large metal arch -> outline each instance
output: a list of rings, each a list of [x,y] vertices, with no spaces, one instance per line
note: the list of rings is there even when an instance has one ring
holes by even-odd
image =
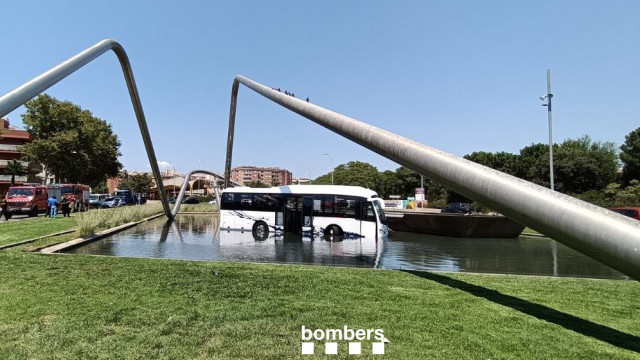
[[[185,178],[175,202],[174,207],[172,211],[172,218],[176,216],[179,211],[184,195],[187,190],[191,176],[195,174],[205,174],[214,176],[214,178],[222,179],[224,178],[222,175],[212,172],[205,170],[197,169],[193,170],[186,174]],[[219,206],[220,204],[220,197],[219,186],[218,181],[222,180],[214,180],[214,191],[216,195],[216,199]],[[230,184],[234,186],[243,187],[245,186],[241,184],[236,182],[231,181]]]
[[[238,90],[241,84],[272,101],[328,129],[385,157],[435,180],[447,187],[470,198],[483,203],[516,221],[542,233],[635,279],[640,281],[640,222],[605,209],[467,160],[332,111],[311,103],[286,95],[238,74],[234,79],[232,87],[225,171],[225,185],[229,185]]]
[[[99,42],[29,81],[0,97],[0,118],[6,115],[55,84],[67,77],[111,49],[116,55],[120,63],[143,140],[153,174],[158,187],[165,215],[172,219],[170,207],[165,193],[160,172],[150,136],[130,62],[124,49],[115,39],[106,39]]]

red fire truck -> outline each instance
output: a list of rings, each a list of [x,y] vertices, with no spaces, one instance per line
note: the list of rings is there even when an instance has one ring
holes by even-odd
[[[55,195],[60,203],[64,197],[70,202],[70,207],[74,212],[85,211],[89,210],[89,202],[90,186],[79,184],[58,184],[46,186],[45,185],[27,184],[28,185],[10,187],[5,198],[6,208],[4,215],[7,220],[11,218],[14,214],[26,214],[32,217],[47,211],[47,201],[49,197]]]
[[[70,207],[73,212],[87,211],[89,208],[89,202],[90,188],[88,185],[76,184],[58,184],[54,185],[50,185],[48,191],[50,196],[55,194],[60,203],[65,197],[70,203]]]
[[[25,185],[10,187],[5,197],[6,205],[6,211],[4,215],[7,220],[11,218],[15,214],[27,214],[31,217],[35,216],[39,213],[43,213],[47,211],[48,188],[43,185]]]

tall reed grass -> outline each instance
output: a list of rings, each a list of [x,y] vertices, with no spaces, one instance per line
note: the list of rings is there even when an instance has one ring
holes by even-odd
[[[162,213],[163,209],[161,204],[150,204],[139,206],[129,206],[110,209],[98,209],[78,214],[77,219],[77,228],[80,236],[84,236],[95,233],[96,231],[115,227],[127,223],[141,220],[147,217],[157,214]]]
[[[218,210],[218,205],[216,204],[200,203],[198,204],[181,204],[179,211],[180,213],[185,212],[217,212]],[[173,204],[172,207],[173,209]]]

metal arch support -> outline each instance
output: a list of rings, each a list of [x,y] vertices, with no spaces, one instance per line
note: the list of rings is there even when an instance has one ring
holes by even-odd
[[[233,84],[225,174],[225,181],[229,180],[237,90],[239,83],[278,104],[385,157],[438,181],[448,188],[487,205],[514,220],[540,232],[635,279],[640,281],[640,222],[596,206],[458,157],[428,146],[271,89],[238,74]]]
[[[0,97],[0,118],[6,115],[39,94],[97,58],[109,50],[113,50],[119,60],[128,89],[145,147],[161,198],[164,212],[167,217],[172,218],[171,212],[165,191],[143,110],[131,67],[128,57],[123,47],[116,41],[112,39],[105,39],[65,61]]]
[[[232,89],[230,109],[229,116],[228,137],[227,142],[227,153],[225,163],[224,186],[225,188],[229,187],[230,183],[230,177],[233,145],[235,124],[235,120],[237,104],[237,98],[239,87],[239,82],[237,76],[233,83]]]
[[[179,193],[176,199],[172,213],[172,217],[175,217],[179,211],[183,198],[192,175],[199,173],[211,175],[217,178],[222,178],[224,177],[216,173],[205,170],[197,169],[198,170],[193,170],[186,174],[184,181],[182,185]],[[216,195],[216,199],[220,207],[220,198],[219,185],[218,180],[214,180],[214,190]],[[236,182],[230,181],[233,186],[243,187],[243,185]]]

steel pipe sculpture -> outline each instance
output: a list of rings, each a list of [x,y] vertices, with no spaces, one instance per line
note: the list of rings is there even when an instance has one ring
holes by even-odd
[[[222,176],[213,172],[205,170],[193,170],[186,174],[185,178],[178,195],[172,211],[172,218],[176,216],[179,211],[180,207],[190,179],[193,174],[199,173],[211,175],[215,177],[222,178]],[[214,189],[216,196],[216,200],[220,206],[220,200],[219,185],[217,181],[214,181]],[[233,181],[229,182],[234,186],[239,187],[243,187],[244,185]]]
[[[225,186],[229,185],[238,85],[242,84],[272,101],[294,112],[383,156],[441,183],[448,188],[489,206],[510,218],[542,233],[635,279],[640,281],[640,222],[585,202],[475,163],[315,105],[277,91],[242,76],[236,76],[233,83],[225,173]]]
[[[166,217],[172,218],[171,212],[164,189],[161,176],[140,99],[129,60],[124,48],[116,41],[111,39],[105,39],[71,58],[65,61],[0,97],[0,118],[6,115],[39,94],[86,65],[109,50],[113,50],[119,60],[125,79],[149,160],[161,198]]]

